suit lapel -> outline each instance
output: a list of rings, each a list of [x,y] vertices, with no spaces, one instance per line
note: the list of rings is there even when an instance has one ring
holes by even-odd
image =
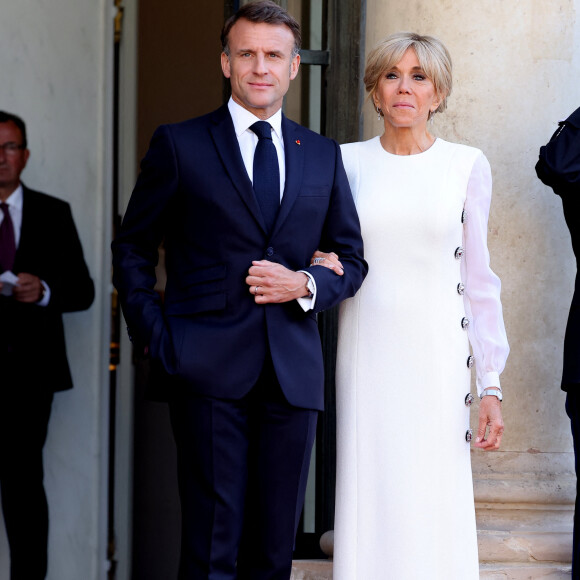
[[[225,170],[228,174],[234,186],[251,213],[265,232],[266,226],[262,216],[254,193],[252,184],[246,171],[239,147],[233,124],[227,106],[223,106],[215,112],[213,119],[214,124],[210,129],[211,134],[219,156],[222,160]]]
[[[285,171],[286,175],[284,192],[280,209],[274,228],[273,235],[279,230],[288,216],[293,206],[300,191],[303,177],[304,165],[304,152],[305,148],[308,144],[306,138],[300,139],[304,132],[299,125],[289,120],[283,114],[282,119],[282,129],[284,145],[285,163],[286,166]]]

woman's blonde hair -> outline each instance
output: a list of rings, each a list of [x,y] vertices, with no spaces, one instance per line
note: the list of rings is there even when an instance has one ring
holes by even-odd
[[[364,78],[365,87],[370,98],[374,97],[381,76],[396,65],[401,60],[408,49],[412,48],[415,52],[421,68],[433,83],[437,96],[440,101],[439,107],[432,113],[443,112],[447,105],[447,97],[451,94],[452,84],[452,62],[448,51],[441,41],[431,36],[424,36],[416,33],[401,32],[390,35],[383,40],[368,54]]]

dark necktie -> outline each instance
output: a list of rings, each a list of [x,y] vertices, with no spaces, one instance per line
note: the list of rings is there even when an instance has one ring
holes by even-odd
[[[253,186],[261,211],[266,223],[269,234],[272,231],[280,205],[280,173],[276,149],[272,140],[271,125],[264,121],[258,121],[249,128],[258,136],[259,140],[254,153],[253,170]]]
[[[0,208],[4,215],[2,223],[0,225],[0,274],[7,270],[11,271],[13,266],[16,252],[14,230],[13,223],[10,215],[8,206],[5,202],[0,203]]]

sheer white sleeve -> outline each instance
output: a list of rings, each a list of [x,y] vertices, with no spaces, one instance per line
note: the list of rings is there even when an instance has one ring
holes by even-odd
[[[500,298],[501,283],[498,277],[490,268],[490,259],[487,244],[487,235],[489,211],[491,201],[492,181],[490,164],[482,152],[475,160],[468,183],[465,207],[465,219],[463,232],[465,253],[461,266],[461,275],[464,286],[464,299],[466,314],[469,320],[468,334],[475,361],[477,390],[479,394],[484,388],[495,386],[501,388],[499,377],[505,366],[509,350],[505,329]]]

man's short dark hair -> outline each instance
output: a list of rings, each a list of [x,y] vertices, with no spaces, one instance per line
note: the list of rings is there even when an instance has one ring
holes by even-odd
[[[244,19],[254,23],[264,23],[274,25],[284,25],[288,27],[294,36],[294,47],[292,53],[293,58],[299,53],[301,44],[301,36],[300,27],[297,21],[284,9],[271,0],[258,0],[244,5],[232,16],[225,23],[221,35],[222,48],[224,53],[229,56],[228,37],[231,29],[238,20]]]
[[[17,126],[21,133],[22,139],[22,144],[26,149],[27,145],[27,140],[26,127],[24,122],[19,116],[4,111],[0,111],[0,123],[13,122]]]

